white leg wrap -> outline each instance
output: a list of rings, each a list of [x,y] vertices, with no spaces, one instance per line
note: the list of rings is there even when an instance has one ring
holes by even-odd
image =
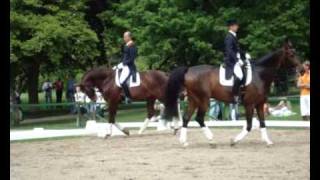
[[[155,122],[157,119],[156,115],[155,117],[154,115],[150,120],[151,122]]]
[[[166,130],[167,122],[166,120],[160,119],[159,118],[157,129],[157,131],[161,131]]]
[[[234,140],[234,142],[238,142],[244,138],[249,132],[245,129],[244,128],[241,132],[241,133],[238,134]]]
[[[109,131],[111,137],[112,135],[112,128],[113,124],[111,122],[109,125]]]
[[[203,127],[202,130],[206,138],[210,141],[213,139],[213,135],[211,131],[208,127]]]
[[[146,118],[144,122],[142,127],[140,129],[138,133],[138,134],[142,134],[143,132],[146,128],[150,120],[149,118]]]
[[[179,119],[175,117],[173,119],[173,123],[174,129],[178,129],[179,127]]]
[[[260,129],[261,131],[261,136],[262,140],[266,142],[268,145],[272,145],[273,143],[269,138],[267,134],[266,128],[262,128]]]
[[[180,139],[179,140],[181,144],[186,145],[187,145],[187,128],[183,127],[181,129],[180,135]]]
[[[116,123],[114,124],[115,126],[116,127],[120,130],[122,131],[124,129],[120,124]]]

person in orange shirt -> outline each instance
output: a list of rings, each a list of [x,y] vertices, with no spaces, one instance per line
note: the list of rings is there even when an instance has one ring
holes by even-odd
[[[304,71],[302,75],[298,78],[297,87],[300,88],[300,109],[303,120],[310,120],[310,63],[309,61],[305,61],[303,64]]]

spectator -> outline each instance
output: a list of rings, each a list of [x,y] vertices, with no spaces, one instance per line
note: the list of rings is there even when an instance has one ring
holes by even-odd
[[[104,117],[104,112],[106,107],[106,103],[103,96],[102,95],[98,90],[97,88],[95,89],[97,98],[96,104],[97,102],[95,109],[97,113],[98,114],[102,117]]]
[[[264,107],[264,111],[265,115],[270,115],[270,114],[274,116],[280,117],[289,116],[296,114],[297,113],[292,112],[292,109],[290,101],[289,101],[285,98],[283,98],[278,104],[278,105],[274,107],[269,107],[271,106],[267,103],[265,103]]]
[[[42,89],[45,93],[45,102],[47,103],[51,103],[52,101],[52,84],[48,78],[43,84]]]
[[[74,102],[75,85],[75,81],[73,77],[71,75],[67,82],[67,88],[66,95],[68,102]]]
[[[58,80],[54,83],[54,87],[56,91],[56,101],[57,103],[61,103],[62,101],[63,85],[63,83],[59,77]]]
[[[222,107],[221,103],[215,100],[210,100],[209,114],[208,112],[208,114],[211,119],[218,120],[222,120],[222,113],[223,115],[222,111],[223,107]]]
[[[229,116],[230,120],[234,121],[239,120],[240,116],[239,112],[239,108],[238,103],[230,103],[229,106],[229,111],[230,109],[229,113],[230,112]]]
[[[310,120],[310,63],[309,61],[305,61],[303,64],[303,72],[299,77],[297,83],[297,87],[300,88],[300,109],[303,120]]]
[[[73,77],[71,76],[70,76],[67,82],[67,84],[66,97],[68,102],[75,102],[74,96],[75,92],[75,81]],[[70,108],[71,113],[76,113],[76,109],[75,106],[71,106],[71,110]]]
[[[21,104],[21,100],[20,95],[17,90],[16,92],[15,90],[15,95],[14,93],[15,97],[15,103],[17,104]]]
[[[80,111],[81,113],[85,113],[88,112],[88,106],[85,104],[87,103],[91,102],[90,101],[88,97],[81,91],[79,86],[76,86],[76,93],[74,94],[74,98],[75,102],[80,103]]]

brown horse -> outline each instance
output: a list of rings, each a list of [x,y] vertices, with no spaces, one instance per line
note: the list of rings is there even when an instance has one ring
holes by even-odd
[[[111,124],[110,129],[113,124],[126,134],[129,135],[128,129],[122,127],[117,123],[115,121],[115,117],[117,112],[118,106],[121,100],[122,94],[122,89],[117,86],[115,82],[115,71],[104,67],[100,67],[91,70],[85,73],[80,84],[81,91],[83,91],[92,101],[96,101],[96,95],[94,90],[95,86],[102,94],[109,106],[109,123]],[[147,108],[148,114],[143,126],[138,133],[142,133],[151,118],[155,118],[155,112],[154,105],[157,98],[160,102],[164,101],[165,90],[167,85],[168,77],[164,72],[156,70],[149,70],[151,71],[142,72],[140,73],[141,83],[139,86],[133,87],[130,88],[131,100],[143,100],[147,101]],[[176,129],[179,127],[175,127]],[[106,135],[109,136],[109,134]]]
[[[181,67],[174,70],[170,75],[168,85],[166,92],[165,109],[164,118],[168,119],[177,115],[177,108],[176,104],[179,93],[184,88],[186,89],[188,98],[188,109],[183,118],[183,125],[180,134],[180,141],[184,146],[188,145],[187,140],[187,129],[188,123],[193,113],[197,108],[197,114],[195,119],[199,124],[207,138],[211,141],[213,138],[212,132],[205,126],[204,117],[209,105],[209,100],[211,97],[224,102],[229,103],[233,102],[232,87],[222,86],[219,82],[219,68],[208,65],[200,65],[188,68],[186,67]],[[281,67],[295,67],[300,64],[291,43],[287,40],[283,46],[279,49],[264,56],[258,60],[251,63],[252,67],[252,82],[248,85],[242,88],[242,102],[245,107],[247,124],[243,130],[236,138],[232,139],[232,145],[238,142],[246,136],[252,127],[252,119],[254,110],[256,108],[260,124],[262,138],[269,146],[273,143],[268,137],[266,130],[265,119],[263,110],[264,104],[267,100],[267,96],[269,92],[271,83],[274,79],[277,70]]]

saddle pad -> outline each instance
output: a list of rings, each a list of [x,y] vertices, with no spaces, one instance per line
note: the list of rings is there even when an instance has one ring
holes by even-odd
[[[140,81],[140,73],[138,72],[136,72],[136,80],[137,81],[133,82],[133,78],[131,74],[129,76],[128,85],[129,89],[131,87],[135,87],[140,86],[141,82]],[[119,69],[116,69],[115,80],[116,85],[119,87],[121,87],[119,79],[120,78]]]
[[[223,86],[233,86],[234,82],[234,78],[233,75],[230,79],[226,79],[226,74],[225,76],[226,71],[224,66],[222,65],[220,65],[219,72],[219,83]],[[247,75],[246,77],[246,81],[245,86],[248,86],[252,81],[252,68],[250,62],[251,61],[246,61],[247,63],[245,64],[247,64],[245,68],[247,70],[246,75]]]

